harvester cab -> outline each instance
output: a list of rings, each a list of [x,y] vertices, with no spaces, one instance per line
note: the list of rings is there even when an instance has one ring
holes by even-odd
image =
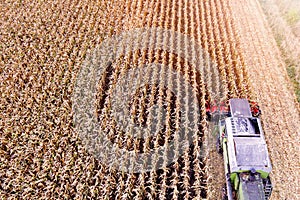
[[[223,191],[223,199],[230,200],[236,199],[241,200],[268,200],[271,194],[272,187],[269,175],[272,169],[267,147],[260,120],[257,116],[259,111],[253,112],[247,99],[229,99],[229,112],[225,118],[220,118],[218,125],[218,147],[223,156],[224,160],[226,183],[225,193]]]

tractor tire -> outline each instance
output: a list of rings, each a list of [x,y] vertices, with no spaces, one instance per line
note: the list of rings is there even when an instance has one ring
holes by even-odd
[[[216,148],[218,153],[221,154],[223,153],[223,151],[220,140],[220,136],[219,135],[217,139]]]
[[[228,200],[228,197],[226,188],[226,184],[224,184],[224,186],[222,188],[222,200]]]

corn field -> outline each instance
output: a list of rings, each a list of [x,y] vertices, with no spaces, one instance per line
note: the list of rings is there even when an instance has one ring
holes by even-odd
[[[292,92],[280,54],[270,30],[256,1],[230,0],[223,1],[151,0],[93,1],[89,0],[75,1],[0,1],[0,110],[0,198],[6,199],[221,199],[221,187],[225,183],[223,160],[214,147],[215,140],[206,117],[206,104],[215,100],[226,102],[229,98],[245,98],[259,102],[263,112],[262,120],[273,166],[271,177],[275,185],[271,199],[296,199],[299,185],[299,125],[299,107]],[[286,177],[289,181],[281,182]]]

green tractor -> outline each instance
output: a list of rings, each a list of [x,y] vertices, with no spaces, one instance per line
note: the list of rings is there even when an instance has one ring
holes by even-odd
[[[218,133],[217,150],[223,155],[225,168],[226,186],[223,190],[223,200],[268,200],[272,191],[272,186],[269,175],[272,169],[272,168],[260,120],[257,116],[257,108],[254,113],[247,99],[230,99],[228,113],[220,113],[221,118],[218,123]]]

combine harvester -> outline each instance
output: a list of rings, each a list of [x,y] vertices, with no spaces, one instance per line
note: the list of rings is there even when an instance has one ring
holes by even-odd
[[[258,105],[254,103],[249,104],[248,100],[244,99],[229,99],[229,109],[224,104],[217,107],[213,107],[209,108],[209,118],[214,121],[217,119],[216,129],[218,134],[217,147],[218,152],[222,154],[224,159],[226,183],[226,187],[224,187],[222,196],[223,200],[268,200],[272,191],[272,186],[269,175],[272,169],[272,168],[260,120],[258,117],[260,113]]]

